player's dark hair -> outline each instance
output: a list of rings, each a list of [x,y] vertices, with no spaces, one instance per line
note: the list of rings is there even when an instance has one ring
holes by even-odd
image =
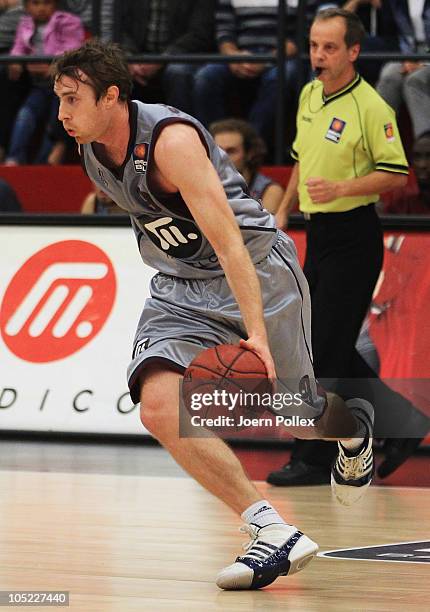
[[[263,140],[258,134],[252,125],[243,120],[232,118],[216,121],[209,126],[209,131],[213,137],[218,134],[228,132],[238,133],[242,136],[244,149],[247,156],[246,165],[252,173],[256,172],[263,162],[267,152],[267,148]]]
[[[361,44],[365,34],[365,30],[363,24],[358,16],[353,12],[340,8],[333,8],[335,7],[322,10],[317,13],[314,18],[314,23],[323,20],[323,21],[339,17],[344,18],[346,28],[344,40],[347,48],[349,48],[357,44]]]
[[[105,95],[109,87],[113,85],[117,86],[119,90],[119,99],[124,102],[130,99],[132,87],[132,80],[130,76],[125,55],[120,46],[114,43],[104,43],[96,39],[91,39],[78,49],[65,52],[53,61],[51,68],[51,74],[55,81],[64,76],[69,77],[77,81],[89,84],[94,90],[96,101]]]

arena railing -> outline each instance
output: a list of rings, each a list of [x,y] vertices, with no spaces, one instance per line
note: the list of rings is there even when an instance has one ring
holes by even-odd
[[[285,2],[278,1],[278,40],[276,55],[268,54],[233,55],[227,56],[216,54],[185,53],[181,54],[137,54],[127,58],[128,63],[157,63],[161,64],[184,63],[204,64],[209,63],[264,63],[278,66],[278,86],[275,117],[276,127],[275,133],[274,160],[276,165],[283,165],[287,159],[285,120],[286,87],[284,65],[289,59],[285,54],[286,20]],[[299,66],[298,79],[299,90],[309,78],[309,55],[307,51],[307,27],[306,10],[307,0],[299,0],[297,11],[297,37]],[[397,52],[360,53],[360,60],[368,62],[376,60],[393,61],[430,61],[430,54],[405,54]],[[51,62],[55,57],[46,55],[22,56],[13,56],[0,54],[0,65],[12,63],[36,63]],[[100,10],[100,0],[94,0],[93,11],[93,31],[98,33],[100,26],[99,14]],[[114,38],[119,37],[118,29],[114,27]]]

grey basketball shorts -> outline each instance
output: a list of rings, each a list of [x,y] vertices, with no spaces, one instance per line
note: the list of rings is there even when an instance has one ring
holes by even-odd
[[[128,369],[128,381],[132,401],[138,404],[140,395],[139,377],[144,367],[155,361],[181,373],[202,350],[220,344],[237,344],[241,338],[246,339],[247,335],[238,306],[224,276],[208,279],[184,279],[159,273],[153,277],[150,288],[151,296],[145,303],[135,336],[132,360]],[[293,393],[301,390],[305,379],[311,388],[310,408],[304,416],[320,417],[325,403],[317,393],[312,364],[310,322],[310,298],[307,282],[299,265],[295,246],[292,240],[282,232],[278,232],[278,236],[268,256],[255,265],[261,287],[268,338],[279,381],[289,381],[284,385]]]

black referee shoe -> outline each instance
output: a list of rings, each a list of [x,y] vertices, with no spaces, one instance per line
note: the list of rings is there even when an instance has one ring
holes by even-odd
[[[322,467],[308,464],[300,460],[294,460],[282,467],[280,470],[269,473],[266,480],[270,484],[277,486],[290,486],[323,485],[330,483],[330,467]]]
[[[380,478],[386,478],[401,466],[418,448],[423,439],[424,438],[387,438],[383,445],[383,450],[385,454],[385,458],[378,467],[377,473]]]

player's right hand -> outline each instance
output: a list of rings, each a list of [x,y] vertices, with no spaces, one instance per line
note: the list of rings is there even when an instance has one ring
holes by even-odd
[[[276,374],[275,365],[271,353],[266,340],[262,338],[255,336],[254,337],[250,336],[247,340],[241,339],[239,344],[242,348],[254,351],[258,355],[265,365],[268,377],[272,382],[272,387],[275,383],[276,378]]]

